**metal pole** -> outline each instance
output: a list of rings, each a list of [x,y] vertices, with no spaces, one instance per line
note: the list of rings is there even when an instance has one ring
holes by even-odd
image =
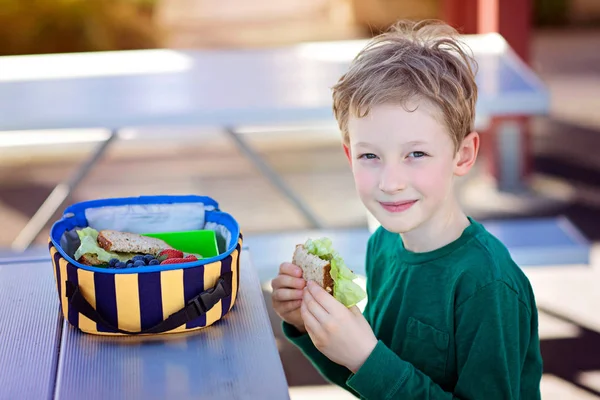
[[[239,148],[250,160],[264,175],[287,199],[291,201],[309,222],[313,228],[321,229],[324,227],[316,215],[299,198],[275,171],[267,165],[261,157],[248,145],[244,139],[231,128],[225,128],[225,130]]]
[[[95,165],[105,152],[108,147],[118,136],[118,130],[111,130],[110,136],[98,146],[95,151],[67,182],[58,184],[22,230],[13,242],[11,246],[13,250],[20,252],[25,251],[33,242],[55,213],[68,197],[77,187]]]

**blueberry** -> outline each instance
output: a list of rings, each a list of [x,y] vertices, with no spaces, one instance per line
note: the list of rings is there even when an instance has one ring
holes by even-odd
[[[141,267],[146,265],[144,261],[142,260],[136,260],[133,265],[135,267]]]
[[[148,254],[143,257],[143,258],[146,264],[151,263],[149,262],[153,260],[154,259],[156,258],[152,255]]]
[[[142,255],[137,255],[133,257],[131,261],[136,262],[134,261],[142,260],[142,261],[144,260],[144,256]]]
[[[126,268],[126,264],[123,262],[120,261],[115,264],[115,268],[120,269],[122,269]]]
[[[120,261],[118,259],[114,258],[109,261],[109,267],[111,268],[115,268],[116,264]]]
[[[133,268],[134,264],[130,262],[129,261],[126,265],[126,268]]]
[[[152,265],[150,266],[156,265],[160,265],[160,261],[156,259],[154,259],[150,261],[148,265]]]

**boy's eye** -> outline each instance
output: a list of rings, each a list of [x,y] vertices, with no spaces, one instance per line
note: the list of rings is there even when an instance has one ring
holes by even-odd
[[[421,151],[414,151],[410,153],[409,152],[409,157],[416,158],[421,158],[426,156],[427,154]]]
[[[359,156],[359,159],[375,159],[378,157],[375,154],[371,153],[366,153]]]

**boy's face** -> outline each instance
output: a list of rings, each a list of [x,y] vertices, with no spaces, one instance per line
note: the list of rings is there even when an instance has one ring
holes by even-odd
[[[365,118],[350,117],[348,126],[349,134],[349,147],[344,148],[351,163],[357,191],[363,203],[384,228],[392,232],[404,233],[414,230],[435,216],[443,217],[453,211],[453,185],[454,175],[465,175],[475,161],[478,145],[477,132],[467,136],[457,151],[445,125],[441,122],[442,118],[433,118],[437,110],[427,103],[409,104],[407,108],[415,111],[409,112],[399,105],[386,104],[373,107]]]

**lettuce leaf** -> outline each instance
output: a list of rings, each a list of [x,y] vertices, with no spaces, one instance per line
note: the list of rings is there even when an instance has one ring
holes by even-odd
[[[351,280],[342,279],[335,282],[334,289],[334,297],[343,304],[348,307],[352,307],[361,301],[366,297],[366,294],[361,287]]]
[[[304,247],[308,252],[331,262],[331,269],[330,273],[334,282],[334,291],[333,296],[339,301],[347,307],[351,307],[355,305],[366,297],[364,290],[353,281],[357,276],[346,266],[342,257],[334,250],[332,242],[329,238],[321,238],[317,239],[309,239],[305,242]]]
[[[132,258],[136,254],[130,253],[118,253],[106,251],[97,244],[98,231],[90,227],[86,227],[77,231],[81,243],[74,255],[75,260],[78,260],[83,254],[95,254],[99,260],[108,263],[111,259],[115,258],[121,261],[126,261]]]

